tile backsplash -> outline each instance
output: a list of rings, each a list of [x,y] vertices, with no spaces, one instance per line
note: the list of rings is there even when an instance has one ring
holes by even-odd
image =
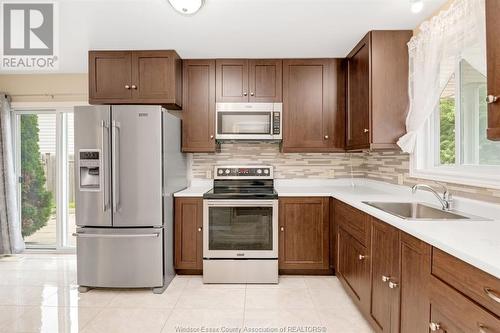
[[[351,154],[345,153],[281,153],[279,144],[274,142],[248,142],[242,143],[234,142],[222,143],[220,149],[217,153],[196,153],[192,154],[191,166],[191,174],[192,178],[209,178],[215,165],[238,165],[265,164],[274,166],[274,172],[275,178],[285,179],[288,178],[343,178],[351,176],[351,172],[354,177],[363,177],[365,173],[361,170],[364,162],[364,153]]]
[[[336,178],[361,177],[384,181],[391,183],[410,186],[416,183],[425,183],[432,184],[432,181],[417,179],[409,176],[409,154],[394,151],[376,152],[344,153],[281,153],[279,144],[274,142],[259,142],[229,142],[221,144],[217,153],[193,153],[190,157],[190,171],[192,179],[203,179],[212,178],[213,169],[214,165],[262,164],[273,165],[276,178],[282,179],[303,178]],[[500,190],[454,184],[447,184],[452,193],[459,196],[492,202],[500,204]]]

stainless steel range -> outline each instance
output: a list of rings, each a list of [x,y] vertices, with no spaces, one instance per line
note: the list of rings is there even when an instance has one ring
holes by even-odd
[[[204,194],[203,229],[203,283],[278,283],[278,197],[273,185],[273,168],[269,166],[216,166],[214,170],[214,188]]]

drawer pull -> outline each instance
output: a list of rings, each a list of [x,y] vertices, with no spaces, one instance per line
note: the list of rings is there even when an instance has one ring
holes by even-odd
[[[398,284],[394,282],[390,281],[389,282],[389,288],[394,289],[398,287]]]
[[[142,234],[96,234],[76,233],[71,234],[75,237],[80,238],[155,238],[159,237],[160,233]]]
[[[365,255],[359,254],[358,257],[359,260],[361,261],[365,259],[367,257]]]
[[[199,231],[197,232],[201,232],[202,230],[202,228],[200,226],[197,230]]]
[[[429,325],[430,330],[434,332],[437,331],[439,331],[441,328],[440,324],[438,323],[431,322]]]
[[[382,275],[381,279],[382,279],[383,282],[387,282],[391,279],[390,278],[389,276]]]
[[[486,287],[485,286],[484,290],[488,297],[489,297],[493,300],[498,303],[500,303],[500,297],[493,289]]]
[[[488,328],[483,324],[479,323],[478,325],[479,331],[477,332],[482,333],[486,333],[488,332]]]

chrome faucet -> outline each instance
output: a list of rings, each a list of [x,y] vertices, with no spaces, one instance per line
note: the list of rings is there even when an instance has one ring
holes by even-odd
[[[442,210],[447,211],[451,209],[452,197],[451,193],[450,193],[445,185],[441,183],[435,183],[443,188],[443,193],[442,198],[439,194],[439,193],[430,186],[425,184],[418,184],[414,185],[411,189],[413,194],[419,189],[423,189],[427,190],[432,193],[437,197],[440,202],[442,206]]]

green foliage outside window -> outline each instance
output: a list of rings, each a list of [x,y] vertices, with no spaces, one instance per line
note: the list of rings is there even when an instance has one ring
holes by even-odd
[[[454,98],[441,98],[440,103],[440,160],[441,164],[447,165],[451,164],[455,164],[455,102]]]
[[[45,188],[46,177],[40,156],[38,120],[37,115],[21,115],[21,170],[23,182],[21,187],[22,205],[22,233],[23,237],[31,235],[41,228],[45,226],[51,214],[53,197],[51,192],[47,191]]]

